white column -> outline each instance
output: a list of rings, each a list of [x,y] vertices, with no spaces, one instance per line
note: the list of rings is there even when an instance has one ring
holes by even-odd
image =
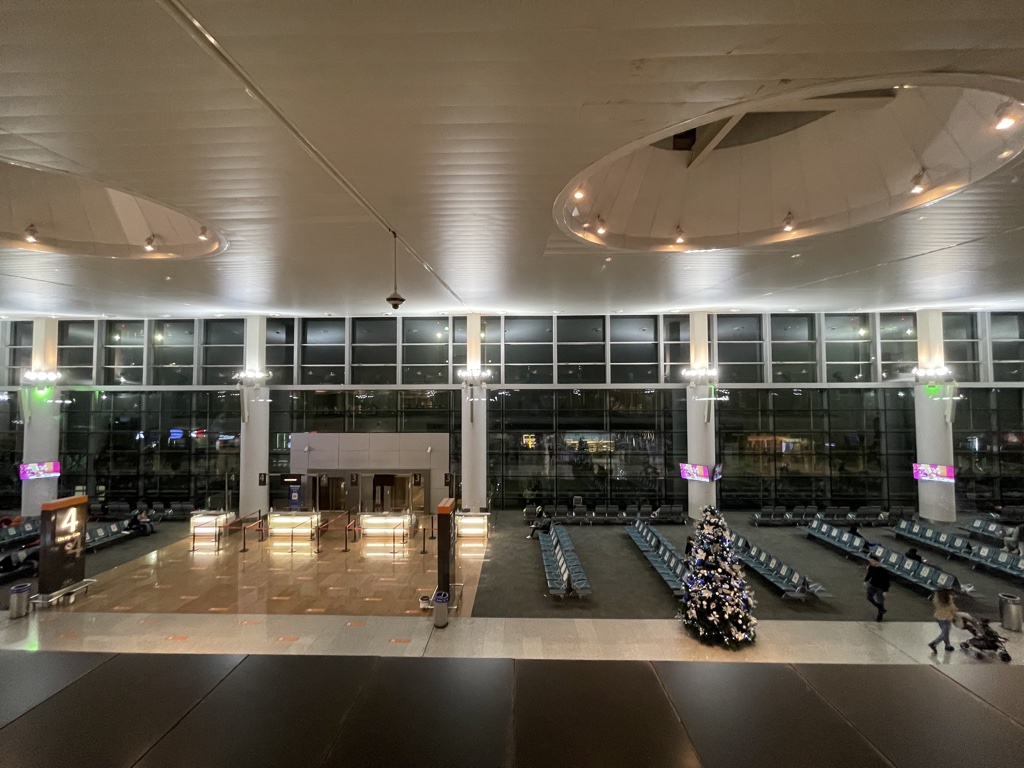
[[[245,516],[268,510],[269,478],[266,485],[259,485],[260,474],[267,476],[269,469],[269,391],[251,380],[240,387],[242,415],[240,438],[239,515]],[[266,316],[245,317],[243,371],[266,372]]]
[[[953,465],[952,415],[956,386],[945,382],[942,377],[920,376],[914,390],[915,405],[917,462],[930,464]],[[926,310],[917,313],[918,367],[922,369],[936,369],[944,366],[944,350],[942,336],[942,312],[937,310]],[[956,520],[955,484],[935,481],[918,481],[918,509],[921,518],[943,522],[951,522]]]
[[[467,318],[467,359],[462,391],[461,467],[462,475],[462,507],[476,510],[487,506],[487,467],[486,460],[487,438],[487,391],[485,382],[481,380],[482,365],[481,330],[481,314],[469,314]]]
[[[60,405],[57,401],[61,399],[59,386],[52,384],[27,384],[22,387],[19,398],[24,427],[24,445],[22,461],[27,463],[59,461],[60,427]],[[50,318],[40,318],[33,321],[33,347],[31,367],[32,372],[57,372],[57,338],[58,320]],[[40,515],[42,503],[58,498],[58,478],[47,478],[22,481],[22,515],[36,517]]]
[[[715,443],[714,408],[711,399],[714,395],[714,385],[705,378],[693,381],[687,388],[686,410],[687,418],[687,462],[708,466],[711,471],[716,464]],[[690,369],[710,369],[709,351],[708,312],[695,312],[690,314]],[[716,504],[716,482],[703,483],[690,481],[688,485],[688,517],[695,519],[700,519],[702,507]],[[672,466],[671,471],[678,472],[678,467]]]

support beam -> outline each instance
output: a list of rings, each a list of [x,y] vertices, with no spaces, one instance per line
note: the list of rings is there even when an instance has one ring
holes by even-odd
[[[687,168],[694,168],[708,156],[725,137],[740,121],[745,113],[740,113],[729,118],[696,128],[696,137]]]

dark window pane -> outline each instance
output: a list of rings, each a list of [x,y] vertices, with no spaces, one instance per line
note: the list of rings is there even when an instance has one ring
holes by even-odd
[[[145,341],[144,321],[108,321],[106,325],[106,345],[111,346],[143,346]]]
[[[404,384],[448,384],[448,367],[426,366],[403,366],[402,373]]]
[[[293,319],[277,318],[268,318],[266,322],[266,343],[270,345],[293,344],[295,339],[295,324]]]
[[[690,338],[689,315],[681,315],[677,317],[667,317],[664,319],[665,327],[665,341],[689,342]]]
[[[244,341],[244,321],[240,319],[232,319],[230,320],[209,320],[205,322],[205,344],[212,345],[242,345]]]
[[[504,340],[506,344],[513,343],[541,343],[553,341],[552,322],[550,317],[505,317]]]
[[[237,368],[241,368],[244,358],[244,351],[242,347],[208,347],[204,349],[204,364],[215,366],[234,366]]]
[[[948,341],[957,340],[971,340],[978,339],[976,317],[974,313],[947,313],[942,314],[943,339]]]
[[[815,382],[817,377],[816,366],[812,363],[810,364],[773,364],[772,369],[773,381],[778,383],[789,382]]]
[[[612,345],[611,350],[611,363],[657,363],[657,344],[630,344],[628,345]]]
[[[1024,360],[1024,342],[1000,341],[996,341],[992,342],[993,360]]]
[[[826,342],[825,352],[827,361],[844,363],[848,362],[867,363],[871,361],[872,350],[870,342]]]
[[[154,342],[169,346],[177,346],[192,345],[194,341],[194,321],[158,321],[154,326]]]
[[[93,350],[90,346],[86,348],[64,348],[58,349],[58,364],[62,369],[67,366],[92,366]]]
[[[12,321],[11,326],[11,346],[31,347],[33,336],[33,325],[32,321]]]
[[[351,373],[353,385],[392,385],[397,383],[397,366],[392,365],[388,366],[369,366],[353,367]]]
[[[558,346],[558,356],[559,362],[604,362],[605,356],[605,349],[604,344],[560,344]]]
[[[434,344],[442,342],[447,343],[449,335],[449,320],[445,318],[404,318],[403,323],[403,342],[407,344],[423,344],[427,343]]]
[[[854,341],[867,340],[871,338],[869,317],[865,314],[826,314],[824,318],[824,337],[826,341]]]
[[[762,340],[761,327],[761,317],[757,315],[738,315],[718,316],[717,323],[718,341],[758,341]]]
[[[605,367],[602,365],[558,365],[558,377],[560,383],[604,383],[606,379],[605,372]]]
[[[604,342],[604,317],[558,317],[558,336],[559,342]]]
[[[58,346],[92,346],[94,341],[94,323],[91,321],[58,321]]]
[[[190,347],[181,348],[169,347],[158,347],[153,350],[154,357],[153,362],[154,367],[163,366],[180,366],[184,365],[191,366],[193,362],[193,349]]]
[[[719,381],[722,383],[757,383],[762,381],[763,377],[763,369],[761,365],[737,365],[719,365],[718,371]]]
[[[312,345],[302,347],[302,361],[304,365],[336,365],[343,366],[345,362],[345,346]],[[268,361],[269,359],[269,349],[268,351]]]
[[[397,322],[395,318],[359,318],[353,320],[353,340],[355,344],[394,344],[397,340]]]
[[[294,374],[292,366],[268,366],[266,371],[271,375],[267,383],[276,386],[291,385],[293,382]]]
[[[352,361],[353,365],[367,364],[395,364],[397,361],[397,347],[388,345],[386,346],[352,346]]]
[[[916,339],[916,316],[912,313],[881,313],[879,335],[882,340],[903,341],[910,339]]]
[[[518,345],[507,345],[505,348],[505,360],[506,364],[534,363],[552,363],[552,346],[549,344],[520,344]]]
[[[289,346],[268,346],[266,349],[266,364],[269,366],[274,366],[289,365],[293,363],[294,348]]]
[[[772,358],[773,362],[809,362],[813,364],[816,360],[816,345],[812,342],[806,343],[772,343]]]
[[[154,385],[169,386],[183,386],[192,384],[193,375],[191,367],[184,367],[174,368],[168,367],[166,368],[155,368],[152,373]]]
[[[1024,338],[1024,313],[1014,312],[1012,313],[992,313],[990,318],[991,330],[991,338],[997,340],[1016,340]]]
[[[143,348],[107,348],[104,353],[105,364],[109,366],[142,366],[143,362]]]
[[[614,383],[656,383],[658,380],[657,369],[657,365],[613,365],[611,371],[611,381]]]
[[[344,367],[340,366],[334,367],[326,366],[324,367],[314,367],[310,368],[304,367],[301,370],[301,383],[306,384],[334,384],[339,385],[344,384]]]
[[[308,319],[302,321],[303,327],[303,344],[321,345],[343,345],[345,341],[345,321],[341,319]]]
[[[719,344],[718,359],[720,363],[749,362],[760,362],[762,358],[763,343],[726,343]]]
[[[657,318],[650,316],[631,316],[629,317],[611,317],[610,322],[610,337],[612,342],[657,342]]]
[[[403,364],[422,365],[447,365],[449,362],[448,347],[446,343],[445,345],[407,345],[402,348]]]
[[[944,344],[944,353],[947,364],[950,361],[961,361],[972,362],[978,360],[978,343],[970,341],[946,341]]]
[[[504,381],[508,384],[551,384],[553,379],[553,369],[551,365],[506,365],[504,369]]]
[[[802,342],[813,341],[816,337],[814,330],[814,316],[809,314],[799,314],[794,313],[783,315],[771,315],[771,335],[772,341]]]

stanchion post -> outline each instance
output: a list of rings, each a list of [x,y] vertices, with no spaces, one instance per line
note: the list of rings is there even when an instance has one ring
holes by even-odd
[[[427,534],[425,526],[421,526],[421,540],[422,544],[420,554],[426,554],[427,552],[426,542],[427,542]]]
[[[242,532],[243,530],[243,546],[240,551],[243,553],[248,551],[246,539],[246,532],[247,526],[243,525]]]
[[[345,525],[345,539],[343,552],[349,552],[349,525]]]
[[[431,514],[431,527],[430,540],[436,540],[435,531],[435,518],[434,514]]]

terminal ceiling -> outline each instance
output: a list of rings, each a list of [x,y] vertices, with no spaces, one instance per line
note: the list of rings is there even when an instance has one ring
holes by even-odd
[[[212,228],[229,241],[226,250],[196,259],[129,260],[29,250],[10,237],[33,223],[46,235],[45,194],[0,195],[14,225],[0,251],[0,313],[9,316],[195,316],[256,313],[365,315],[385,312],[392,285],[392,226],[400,235],[398,288],[408,301],[400,312],[627,313],[733,309],[817,311],[929,307],[1019,308],[1024,302],[1024,169],[1015,161],[968,189],[929,206],[843,231],[788,242],[695,253],[635,252],[583,243],[558,229],[551,206],[575,176],[622,147],[734,104],[827,84],[891,78],[894,85],[941,72],[982,75],[1020,89],[1024,74],[1024,24],[1019,0],[979,3],[804,0],[681,3],[676,0],[484,3],[461,0],[371,3],[248,0],[5,0],[0,35],[0,157],[21,165],[64,172],[158,203]]]

